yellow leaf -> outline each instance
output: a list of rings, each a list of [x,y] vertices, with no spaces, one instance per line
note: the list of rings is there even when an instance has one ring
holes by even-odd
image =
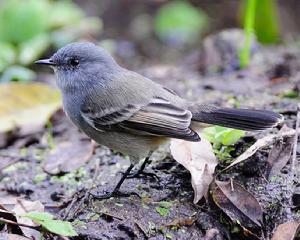
[[[0,95],[1,99],[0,104],[0,132],[6,132],[14,129],[18,127],[23,128],[44,125],[55,111],[57,111],[61,106],[61,100],[60,95],[58,90],[53,89],[46,84],[38,83],[23,84],[19,83],[9,83],[5,84],[0,84]]]

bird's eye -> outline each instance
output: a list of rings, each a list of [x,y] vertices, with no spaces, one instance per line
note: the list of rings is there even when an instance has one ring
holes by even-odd
[[[72,58],[72,60],[71,58],[69,62],[71,66],[75,67],[79,65],[79,60],[77,59]]]

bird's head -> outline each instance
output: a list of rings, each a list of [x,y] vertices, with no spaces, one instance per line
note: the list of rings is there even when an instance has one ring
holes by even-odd
[[[59,87],[63,90],[65,90],[87,86],[91,86],[93,84],[103,84],[104,81],[108,80],[108,75],[115,72],[119,70],[120,68],[110,54],[100,47],[99,47],[92,43],[86,42],[80,43],[71,43],[60,49],[51,57],[49,59],[45,59],[39,60],[34,63],[39,64],[47,65],[53,68],[57,77],[57,82]]]

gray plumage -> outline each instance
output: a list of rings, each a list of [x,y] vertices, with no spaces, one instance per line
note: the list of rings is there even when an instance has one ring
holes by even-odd
[[[57,78],[57,84],[62,93],[64,110],[71,120],[90,137],[99,143],[130,156],[131,160],[134,164],[146,157],[160,145],[170,138],[177,138],[189,141],[200,141],[200,138],[191,125],[194,121],[214,124],[248,130],[262,130],[273,126],[283,119],[281,115],[273,112],[261,110],[235,109],[221,108],[214,106],[202,105],[190,102],[178,96],[166,88],[136,73],[120,67],[110,55],[104,50],[91,43],[72,43],[61,49],[48,60],[43,60],[36,62],[50,65],[54,68]]]

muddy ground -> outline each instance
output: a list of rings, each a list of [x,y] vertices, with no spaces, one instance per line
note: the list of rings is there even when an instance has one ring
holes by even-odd
[[[93,145],[93,153],[83,156],[87,161],[78,169],[65,173],[48,167],[45,173],[45,165],[52,149],[63,143],[84,145],[90,141],[71,124],[61,111],[52,116],[51,125],[37,133],[23,136],[7,136],[2,139],[0,171],[0,179],[1,199],[12,199],[20,197],[35,201],[41,201],[45,206],[47,211],[52,212],[57,218],[72,221],[79,236],[72,239],[241,239],[246,239],[246,236],[234,227],[230,220],[223,218],[219,210],[210,202],[200,201],[197,205],[193,204],[193,191],[191,185],[189,172],[173,160],[169,153],[168,147],[161,149],[154,154],[151,165],[147,166],[146,172],[156,173],[157,177],[147,176],[126,180],[122,186],[122,192],[134,192],[138,194],[127,197],[113,198],[106,200],[97,200],[89,192],[93,194],[100,193],[113,187],[129,164],[129,159],[102,146]],[[180,60],[177,65],[151,65],[145,62],[134,69],[160,83],[169,87],[182,96],[195,100],[226,106],[250,107],[272,109],[285,115],[285,125],[295,128],[296,110],[300,86],[300,49],[296,46],[286,47],[262,48],[249,68],[241,70],[230,68],[220,72],[209,73],[202,61],[203,57],[196,51]],[[290,174],[289,163],[270,181],[265,177],[268,155],[273,146],[271,145],[260,150],[243,164],[219,174],[218,178],[223,180],[234,179],[241,184],[256,197],[263,209],[264,215],[262,228],[253,233],[259,235],[258,239],[267,239],[271,237],[275,227],[289,219],[298,219],[299,215],[297,206],[293,207],[291,213],[288,205],[291,194],[298,182],[287,184],[286,180]],[[281,126],[275,129],[261,133],[248,133],[237,145],[233,155],[237,156],[251,145],[257,139],[272,133],[277,133]],[[228,163],[220,162],[216,172],[221,171]],[[70,155],[70,169],[72,169],[72,160],[74,156]],[[297,149],[298,158],[300,150],[299,145]],[[298,195],[292,193],[296,200]]]

